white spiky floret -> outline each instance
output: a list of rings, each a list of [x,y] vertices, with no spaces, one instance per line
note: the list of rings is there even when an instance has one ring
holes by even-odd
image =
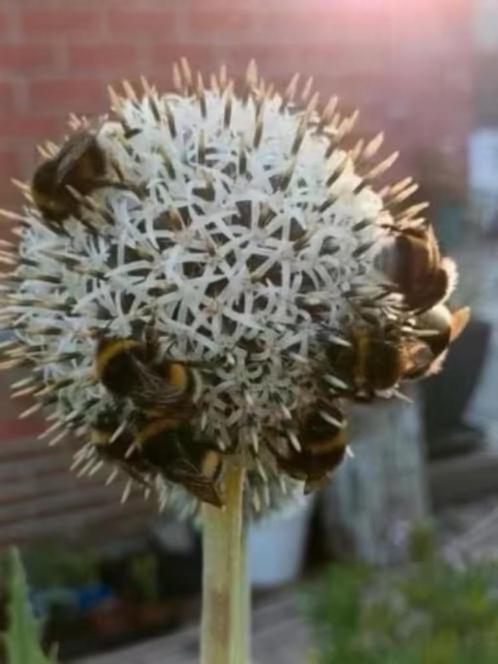
[[[263,504],[282,491],[282,482],[270,482],[279,475],[269,448],[275,437],[299,449],[294,417],[319,399],[323,378],[336,388],[342,380],[324,369],[323,331],[347,346],[341,331],[356,315],[348,293],[383,294],[373,301],[379,316],[396,315],[396,296],[382,292],[384,278],[376,269],[375,256],[393,221],[373,181],[393,160],[376,167],[372,160],[383,137],[351,151],[341,148],[341,139],[354,122],[352,117],[341,123],[335,116],[322,127],[322,117],[312,106],[300,108],[292,100],[249,83],[247,93],[238,97],[229,83],[195,91],[183,82],[185,88],[162,96],[147,85],[144,96],[112,94],[118,120],[106,120],[99,128],[98,141],[123,181],[135,184],[135,189],[100,188],[82,201],[81,218],[68,218],[61,234],[45,224],[33,204],[24,209],[15,286],[6,295],[6,311],[25,355],[35,362],[44,385],[62,385],[53,391],[54,431],[58,439],[74,421],[83,437],[101,411],[117,407],[112,397],[96,379],[92,368],[96,328],[117,336],[132,335],[136,321],[153,322],[164,356],[203,364],[203,388],[196,404],[195,429],[223,449],[236,448],[248,465],[256,503]],[[75,457],[76,468],[95,473],[102,467],[87,444]],[[167,484],[159,477],[155,486],[164,504]],[[130,415],[128,406],[120,406],[123,420]],[[283,480],[289,491],[298,482]],[[319,323],[312,308],[320,308]],[[82,122],[72,118],[75,129]]]

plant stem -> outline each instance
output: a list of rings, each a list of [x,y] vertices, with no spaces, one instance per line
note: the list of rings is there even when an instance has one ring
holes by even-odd
[[[249,601],[245,565],[245,534],[242,504],[244,477],[244,469],[234,465],[227,469],[225,477],[226,495],[226,504],[224,509],[219,509],[207,504],[203,506],[203,587],[201,645],[201,664],[249,664],[248,605]]]

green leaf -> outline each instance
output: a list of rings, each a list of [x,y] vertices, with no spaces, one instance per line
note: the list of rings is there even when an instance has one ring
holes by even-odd
[[[19,553],[16,549],[12,549],[8,552],[6,589],[8,598],[7,616],[8,622],[8,627],[6,632],[2,634],[8,664],[55,664],[55,660],[48,658],[43,652],[39,643],[40,630],[37,622],[32,614],[28,597],[28,590],[26,578]]]
[[[498,564],[470,562],[465,568],[457,568],[433,555],[422,555],[420,563],[406,567],[402,575],[399,570],[392,573],[374,569],[369,572],[354,566],[334,565],[332,569],[310,588],[306,610],[315,628],[316,661],[323,664],[497,664],[498,641]]]

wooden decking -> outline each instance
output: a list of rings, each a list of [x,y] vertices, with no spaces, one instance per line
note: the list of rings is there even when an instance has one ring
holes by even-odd
[[[253,612],[252,625],[252,648],[253,664],[307,664],[310,639],[309,630],[301,613],[298,608],[299,597],[290,591],[262,602]],[[102,655],[92,656],[78,660],[74,664],[197,664],[199,660],[198,626],[193,626],[174,635],[159,638]]]

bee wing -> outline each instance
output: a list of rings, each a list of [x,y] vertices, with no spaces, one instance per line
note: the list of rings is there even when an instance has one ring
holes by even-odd
[[[422,341],[414,341],[409,344],[407,350],[406,365],[404,371],[404,377],[419,377],[429,370],[435,358],[433,353],[428,345]]]
[[[440,301],[446,302],[451,295],[454,291],[458,281],[458,271],[455,261],[448,257],[444,257],[440,262],[440,269],[444,274],[444,279],[446,286],[446,291]]]
[[[450,340],[453,341],[461,334],[467,325],[470,319],[470,307],[463,307],[452,313],[451,327],[451,331]]]
[[[212,479],[203,476],[195,466],[187,459],[183,458],[178,461],[168,475],[172,481],[178,482],[203,502],[207,502],[217,507],[221,507],[223,503],[219,492]]]
[[[435,358],[423,375],[423,377],[431,376],[440,372],[443,367],[445,361],[448,353],[448,348],[447,348]]]
[[[307,495],[313,492],[313,491],[317,491],[323,488],[326,484],[328,482],[330,471],[325,473],[322,478],[318,479],[309,479],[305,481],[304,490],[304,494]]]
[[[62,147],[57,157],[57,167],[55,180],[57,185],[61,185],[63,181],[76,161],[81,158],[90,147],[95,140],[94,134],[87,131],[81,131],[73,135]]]
[[[189,483],[188,488],[200,501],[208,503],[216,507],[223,507],[223,501],[219,491],[217,489],[211,482],[204,481],[201,483],[197,482],[193,483]]]
[[[152,488],[151,483],[147,480],[134,468],[131,465],[121,461],[118,465],[133,479],[138,483],[143,486],[148,488]]]
[[[100,446],[96,446],[98,456],[107,461],[115,464],[125,473],[130,477],[143,486],[150,487],[150,484],[143,475],[145,468],[139,468],[134,465],[132,461],[128,461],[121,455],[113,454],[111,450],[112,445]]]
[[[135,365],[137,374],[139,375],[139,382],[140,386],[138,391],[135,391],[130,395],[135,404],[146,409],[152,407],[156,408],[167,407],[176,402],[182,397],[182,390],[167,384],[162,377],[151,371],[140,362],[136,361]]]

